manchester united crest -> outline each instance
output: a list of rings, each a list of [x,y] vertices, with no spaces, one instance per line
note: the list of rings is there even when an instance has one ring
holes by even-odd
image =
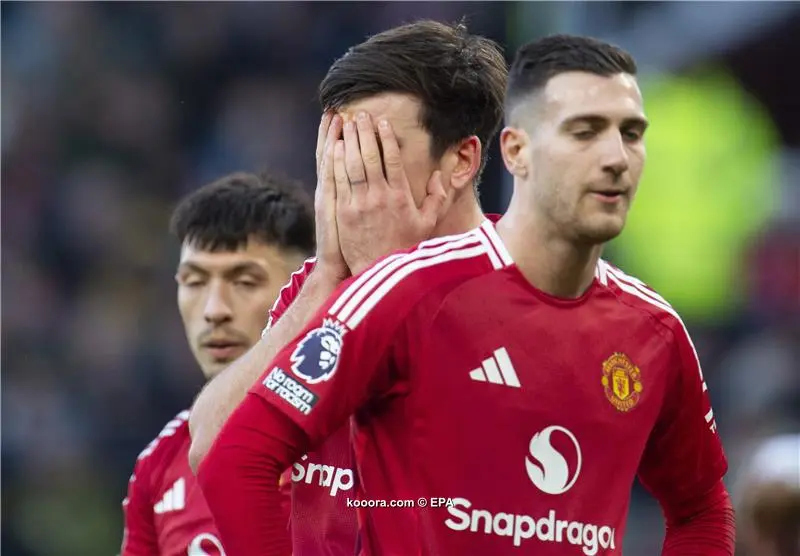
[[[641,372],[624,353],[615,353],[605,361],[602,366],[603,373],[602,382],[607,399],[618,410],[624,412],[629,411],[637,405],[643,388],[641,380]]]

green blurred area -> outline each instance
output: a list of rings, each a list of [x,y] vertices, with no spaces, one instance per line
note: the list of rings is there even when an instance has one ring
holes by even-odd
[[[698,323],[711,324],[730,317],[742,306],[743,297],[740,262],[747,241],[766,224],[774,208],[778,138],[768,115],[721,67],[706,67],[686,75],[662,75],[641,80],[646,112],[651,124],[646,140],[648,158],[639,190],[624,233],[609,248],[610,257],[626,271],[647,282],[669,300],[686,319]]]

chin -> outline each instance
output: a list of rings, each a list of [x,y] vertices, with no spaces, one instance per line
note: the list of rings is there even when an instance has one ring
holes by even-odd
[[[211,362],[207,362],[203,365],[201,365],[201,370],[206,380],[210,380],[212,379],[225,369],[227,365],[223,363],[218,363],[213,361]]]
[[[579,237],[588,243],[597,244],[607,243],[620,235],[624,227],[624,219],[619,217],[605,217],[603,218],[598,218],[595,222],[587,223],[588,225],[583,226],[579,233]]]

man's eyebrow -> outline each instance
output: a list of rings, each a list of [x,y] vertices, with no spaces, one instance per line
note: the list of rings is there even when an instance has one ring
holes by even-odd
[[[610,121],[608,117],[588,113],[590,114],[580,114],[572,116],[564,121],[562,125],[565,127],[580,123],[587,123],[594,127],[601,127],[609,124]],[[645,130],[649,125],[649,123],[645,117],[632,116],[622,120],[622,127],[637,127]]]
[[[248,273],[259,276],[263,276],[265,272],[263,268],[255,263],[251,262],[244,262],[235,265],[232,267],[224,271],[224,275],[229,276],[236,276]]]
[[[192,272],[204,275],[209,275],[208,271],[202,267],[190,261],[186,261],[180,263],[178,267],[178,272]]]
[[[249,273],[260,276],[264,276],[265,272],[263,268],[254,262],[241,262],[223,270],[223,275],[229,277]],[[203,276],[208,276],[212,273],[207,269],[191,261],[184,261],[178,267],[178,272],[190,272],[199,274]]]

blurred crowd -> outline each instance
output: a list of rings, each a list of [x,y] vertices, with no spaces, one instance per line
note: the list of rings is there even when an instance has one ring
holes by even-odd
[[[203,380],[188,351],[175,306],[174,271],[178,245],[166,234],[169,212],[181,195],[230,171],[270,168],[314,184],[313,151],[319,114],[315,88],[331,62],[369,34],[421,16],[453,21],[466,14],[472,29],[504,42],[503,28],[510,14],[508,4],[412,3],[339,4],[335,3],[4,3],[2,9],[2,485],[3,509],[2,550],[7,556],[116,554],[121,536],[121,503],[135,456],[174,414],[190,405]],[[736,267],[748,297],[743,309],[720,324],[688,323],[697,341],[720,428],[734,471],[756,436],[800,428],[800,207],[795,207],[748,240]],[[631,528],[631,556],[654,554],[662,534],[660,517],[636,491],[636,504],[650,510],[631,513],[640,526]],[[497,167],[483,181],[503,181]],[[795,181],[799,171],[781,178]]]

